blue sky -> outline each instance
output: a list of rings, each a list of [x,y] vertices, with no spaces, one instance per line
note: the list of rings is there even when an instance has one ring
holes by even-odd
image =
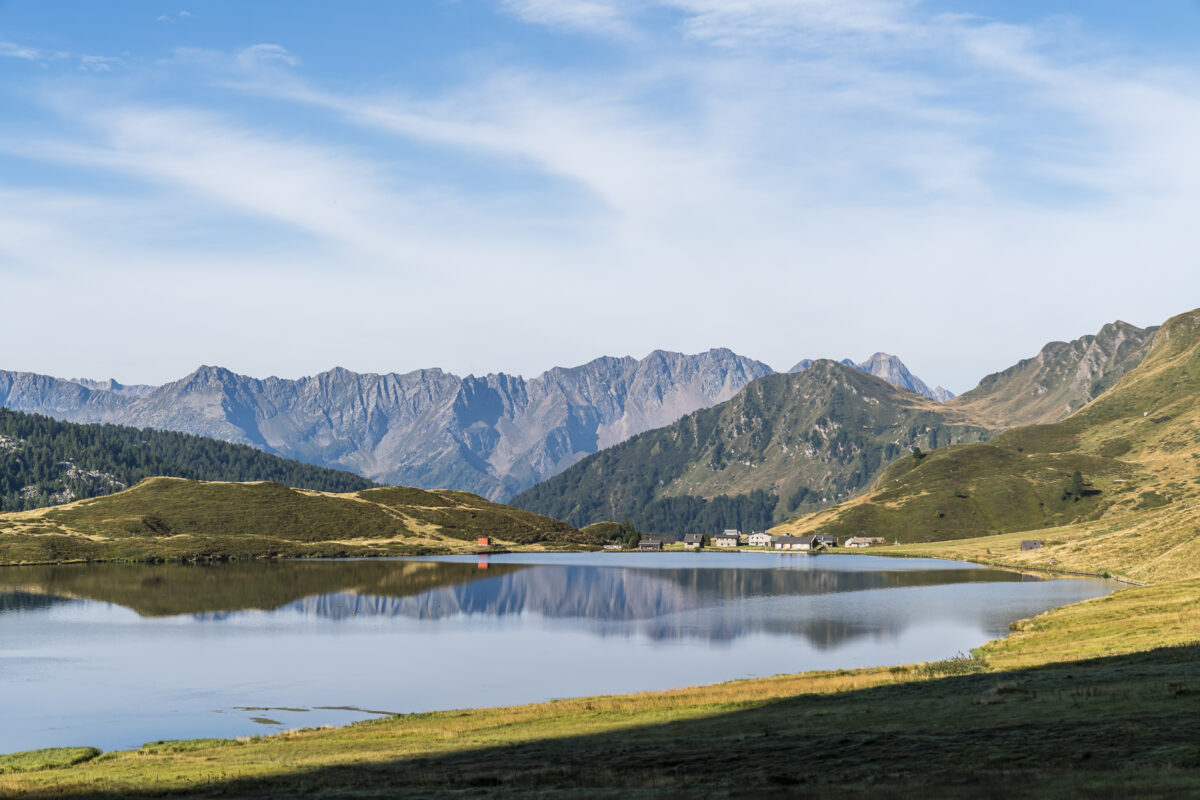
[[[960,391],[1051,341],[1083,335],[1116,318],[1147,326],[1200,304],[1195,224],[1200,186],[1199,3],[1192,0],[1000,2],[930,0],[413,0],[402,2],[43,3],[0,0],[0,275],[7,326],[0,368],[141,382],[164,382],[207,362],[257,376],[310,374],[338,365],[369,371],[538,372],[596,357],[725,346],[783,369],[804,357],[864,358],[876,349],[897,353],[924,379]]]

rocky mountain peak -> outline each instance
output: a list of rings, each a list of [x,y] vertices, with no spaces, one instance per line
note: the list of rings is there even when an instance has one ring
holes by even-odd
[[[239,376],[226,368],[217,366],[202,365],[179,381],[167,385],[190,389],[205,387],[220,387],[229,385],[237,382]]]
[[[932,390],[920,379],[915,376],[897,356],[882,352],[876,352],[865,361],[856,363],[849,359],[843,359],[838,363],[873,375],[893,385],[941,402],[954,397],[953,393],[939,386],[936,390]],[[790,369],[790,373],[801,372],[811,368],[819,360],[803,359]]]
[[[1057,421],[1078,410],[1110,388],[1127,372],[1141,362],[1155,337],[1156,327],[1142,329],[1120,320],[1104,325],[1097,334],[1083,336],[1069,342],[1056,341],[1048,343],[1032,358],[1024,359],[1008,369],[984,377],[975,388],[953,400],[952,405],[1002,426],[1045,424]]]
[[[932,390],[933,398],[939,402],[947,402],[957,396],[952,392],[939,385]]]

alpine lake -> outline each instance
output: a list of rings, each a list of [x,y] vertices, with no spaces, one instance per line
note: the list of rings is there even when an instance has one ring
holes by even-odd
[[[950,658],[1006,634],[1012,622],[1057,607],[1110,593],[1118,584],[1101,579],[1048,579],[954,562],[859,555],[799,555],[758,552],[517,554],[365,560],[238,562],[214,565],[91,564],[0,568],[0,753],[46,747],[88,745],[106,750],[135,748],[146,742],[179,738],[252,736],[408,712],[527,703],[557,698],[663,689],[784,673],[909,663]]]

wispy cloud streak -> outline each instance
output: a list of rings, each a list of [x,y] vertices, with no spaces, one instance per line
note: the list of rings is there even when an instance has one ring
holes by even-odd
[[[617,55],[564,66],[470,53],[460,82],[418,87],[396,75],[348,86],[325,81],[306,54],[269,41],[229,52],[184,49],[155,68],[232,102],[216,111],[201,101],[149,102],[134,90],[60,95],[48,105],[66,124],[53,135],[0,142],[8,154],[144,183],[141,211],[184,240],[202,226],[180,208],[218,230],[256,229],[254,258],[267,230],[280,232],[282,259],[262,258],[268,273],[288,258],[309,275],[333,261],[388,293],[437,304],[451,275],[468,337],[499,354],[531,351],[520,365],[445,359],[447,367],[532,370],[608,352],[727,345],[785,366],[802,356],[898,350],[921,372],[961,390],[986,369],[1001,367],[1048,339],[1045,327],[1030,328],[1029,341],[998,345],[1017,318],[1064,319],[1062,335],[1077,335],[1116,315],[1157,314],[1169,304],[1151,284],[1135,282],[1116,296],[1104,282],[1074,282],[1059,274],[1069,263],[1114,276],[1136,261],[1161,279],[1200,289],[1187,273],[1200,170],[1190,133],[1200,127],[1200,75],[1187,67],[1123,59],[1099,44],[1060,37],[1054,21],[1018,26],[976,16],[935,13],[916,0],[664,0],[635,4],[605,0],[496,0],[499,12],[559,36],[589,35],[588,45]],[[28,208],[3,252],[44,265],[37,248],[59,234],[51,204]],[[553,343],[538,342],[536,321],[557,308],[570,308]],[[130,263],[147,264],[160,257],[159,244],[129,236]],[[97,224],[82,232],[104,243],[99,260],[119,262],[121,245]],[[621,308],[622,324],[576,329],[572,319],[598,320]],[[915,309],[936,323],[896,325]],[[86,236],[76,231],[72,253],[86,259]],[[417,321],[396,325],[415,336]]]

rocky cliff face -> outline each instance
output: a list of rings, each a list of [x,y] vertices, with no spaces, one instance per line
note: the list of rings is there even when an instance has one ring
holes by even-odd
[[[1137,366],[1150,349],[1157,327],[1143,329],[1121,321],[1107,324],[1095,335],[1084,336],[1070,342],[1050,342],[1036,355],[1002,371],[984,377],[976,388],[952,400],[950,405],[998,427],[1053,423],[1078,410],[1114,386],[1124,374]]]
[[[865,361],[856,363],[849,359],[843,359],[840,364],[851,367],[875,376],[893,385],[944,403],[955,395],[941,386],[931,389],[919,378],[911,373],[905,364],[896,356],[878,351]],[[803,359],[790,369],[789,373],[803,372],[814,363],[814,359]]]
[[[180,380],[154,388],[0,371],[0,405],[77,422],[107,422],[188,432],[248,445],[305,462],[351,470],[377,481],[428,488],[453,487],[501,501],[569,466],[590,453],[733,396],[750,381],[773,372],[765,364],[719,349],[693,355],[656,351],[645,358],[601,358],[576,368],[555,368],[532,380],[504,374],[462,378],[434,369],[401,374],[362,374],[339,368],[297,380],[251,378],[206,365]]]

